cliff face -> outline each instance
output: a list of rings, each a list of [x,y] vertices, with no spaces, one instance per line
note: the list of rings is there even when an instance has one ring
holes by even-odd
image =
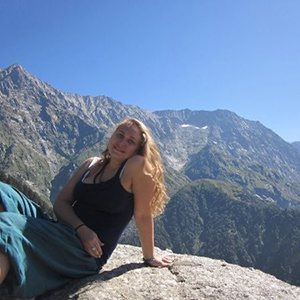
[[[56,300],[75,299],[79,300],[110,299],[132,299],[136,300],[155,299],[216,299],[233,300],[240,299],[282,299],[287,300],[300,299],[300,287],[293,286],[279,280],[272,276],[251,268],[245,268],[227,263],[221,260],[215,260],[208,258],[177,254],[157,249],[157,253],[163,253],[173,260],[174,264],[169,268],[148,268],[141,261],[141,248],[125,245],[119,245],[111,258],[99,275],[89,277],[79,280],[73,281],[62,288],[48,293],[37,298],[37,300]]]

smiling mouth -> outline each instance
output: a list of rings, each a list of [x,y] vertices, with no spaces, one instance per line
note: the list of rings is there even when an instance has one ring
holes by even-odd
[[[124,151],[120,149],[115,146],[114,148],[117,152],[124,153]]]

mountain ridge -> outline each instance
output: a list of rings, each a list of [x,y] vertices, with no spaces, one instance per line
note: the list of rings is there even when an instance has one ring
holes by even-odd
[[[295,146],[286,142],[275,133],[258,122],[245,119],[227,110],[205,111],[193,111],[188,109],[177,111],[171,110],[151,112],[135,106],[125,105],[108,97],[102,96],[93,97],[61,92],[28,73],[22,66],[15,64],[0,71],[0,112],[2,139],[2,154],[0,158],[7,171],[11,170],[17,177],[25,174],[32,175],[29,168],[42,168],[46,171],[39,180],[35,175],[32,182],[28,175],[26,179],[32,186],[36,180],[41,187],[46,186],[41,192],[49,196],[51,188],[51,179],[59,175],[60,169],[71,163],[79,156],[90,149],[101,148],[107,139],[109,130],[122,119],[129,116],[138,118],[149,126],[160,148],[164,161],[168,167],[192,179],[211,178],[238,183],[264,198],[269,198],[282,207],[300,207],[300,155]],[[28,161],[28,167],[22,165],[20,174],[12,168],[19,156],[23,156],[22,161]],[[208,165],[199,173],[200,168],[198,164],[211,160],[212,165]],[[36,162],[30,153],[31,150],[35,152]],[[216,175],[213,169],[222,170]]]
[[[293,142],[292,144],[298,151],[299,149],[299,155],[300,153],[300,141],[295,141],[297,142]]]

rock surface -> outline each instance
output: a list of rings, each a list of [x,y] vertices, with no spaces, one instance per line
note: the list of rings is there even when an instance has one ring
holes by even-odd
[[[257,299],[282,299],[286,300],[293,299],[300,299],[300,287],[290,285],[272,276],[251,268],[245,268],[235,265],[229,264],[224,261],[201,257],[175,254],[171,252],[157,249],[157,253],[166,255],[174,261],[173,266],[169,268],[148,268],[141,261],[141,248],[125,245],[119,245],[104,269],[97,275],[74,281],[60,289],[39,297],[38,300],[56,300],[75,299],[79,300],[110,299],[158,300],[167,299],[222,299],[226,300]]]

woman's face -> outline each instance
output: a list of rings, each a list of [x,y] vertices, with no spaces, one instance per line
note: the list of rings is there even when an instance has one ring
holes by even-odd
[[[120,161],[124,161],[137,153],[141,143],[141,133],[138,127],[134,124],[129,126],[127,125],[121,125],[113,134],[108,144],[108,150],[112,158]]]

